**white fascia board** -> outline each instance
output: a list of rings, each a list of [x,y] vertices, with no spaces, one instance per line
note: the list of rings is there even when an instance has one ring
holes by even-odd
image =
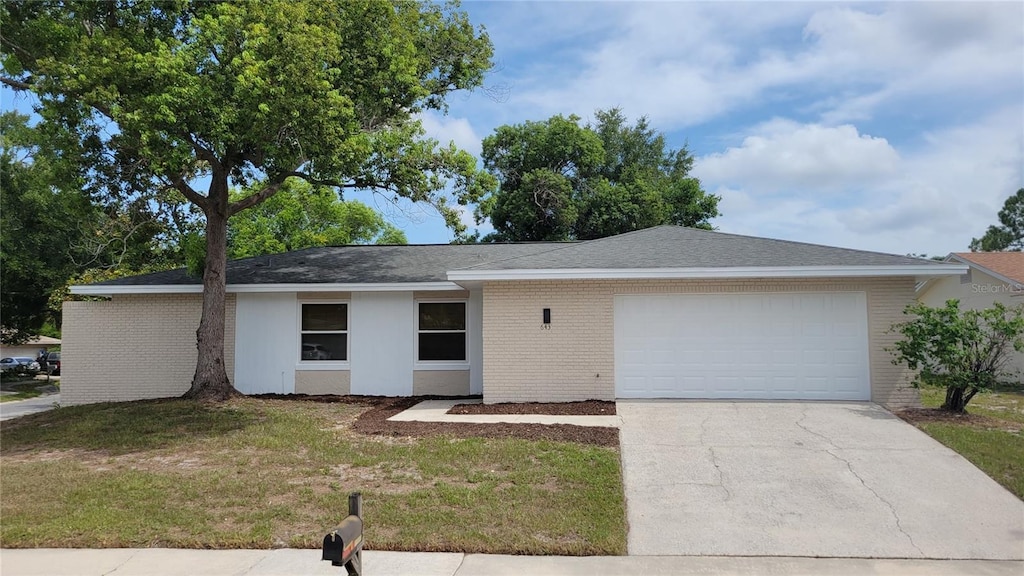
[[[125,294],[167,294],[202,293],[202,285],[186,285],[74,285],[70,287],[70,293],[75,294],[93,296],[109,296]]]
[[[398,291],[465,291],[463,287],[453,282],[433,282],[383,283],[363,284],[356,283],[310,284],[251,284],[227,285],[226,289],[228,293],[322,292],[375,292]],[[107,296],[131,294],[165,294],[202,293],[202,285],[198,284],[181,285],[86,285],[70,286],[71,293],[75,294],[97,296]]]
[[[237,293],[280,292],[377,292],[402,291],[463,291],[464,288],[450,281],[432,282],[376,283],[296,284],[244,284],[227,286],[227,291]]]
[[[935,264],[924,266],[911,265],[881,266],[822,266],[687,268],[611,269],[528,269],[506,270],[456,270],[447,272],[448,279],[455,282],[470,281],[587,279],[693,279],[730,278],[794,278],[903,276],[926,277],[959,275],[967,272],[967,266],[956,264]]]

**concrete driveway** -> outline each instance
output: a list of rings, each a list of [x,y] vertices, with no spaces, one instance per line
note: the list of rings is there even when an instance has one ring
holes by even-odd
[[[863,403],[815,403],[620,401],[622,459],[629,526],[628,553],[634,555],[802,556],[895,558],[1024,559],[1024,504],[960,456],[876,405]]]

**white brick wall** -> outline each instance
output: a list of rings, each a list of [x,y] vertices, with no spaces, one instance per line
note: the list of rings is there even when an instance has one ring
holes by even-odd
[[[196,333],[201,315],[201,294],[168,294],[164,295],[131,295],[115,296],[109,301],[65,302],[63,306],[61,403],[69,405],[177,396],[188,390],[195,371],[196,355]],[[229,293],[226,302],[225,358],[228,377],[232,378],[234,369],[235,311],[235,296]]]
[[[821,291],[855,290],[867,292],[870,370],[872,382],[872,400],[889,406],[916,403],[917,391],[906,387],[907,371],[891,364],[891,357],[883,348],[892,344],[894,336],[886,332],[892,323],[900,320],[903,307],[914,298],[914,282],[912,278],[851,280],[776,280],[698,281],[662,280],[636,281],[530,281],[485,283],[483,293],[484,398],[487,403],[525,401],[569,401],[591,399],[613,400],[615,395],[614,370],[614,294]],[[542,308],[551,308],[552,321],[549,329],[543,329],[541,315]]]

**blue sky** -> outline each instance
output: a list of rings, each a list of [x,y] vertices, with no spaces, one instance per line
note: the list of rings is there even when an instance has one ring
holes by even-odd
[[[506,98],[495,99],[484,90],[453,96],[448,116],[429,114],[422,119],[429,135],[479,154],[480,141],[500,125],[574,113],[588,120],[595,110],[618,106],[632,119],[645,114],[674,148],[687,145],[697,159],[694,171],[707,191],[721,195],[721,216],[712,223],[723,231],[898,253],[944,254],[963,250],[993,222],[1005,198],[1024,185],[1024,4],[1017,2],[786,3],[602,2],[463,2],[472,22],[485,27],[495,46],[495,69],[487,78],[487,86],[507,89]],[[420,209],[383,207],[413,242],[447,242],[451,236],[438,217]]]
[[[590,120],[595,110],[619,106],[631,120],[645,114],[675,149],[687,145],[696,158],[694,173],[707,191],[721,196],[720,216],[711,222],[722,231],[889,252],[940,254],[966,250],[971,238],[982,235],[1008,196],[1024,185],[1024,2],[778,3],[670,2],[465,2],[472,23],[485,27],[495,46],[495,68],[486,79],[486,89],[452,95],[448,116],[430,113],[421,117],[428,135],[479,154],[482,139],[503,124],[545,119],[555,114],[575,114]],[[445,243],[453,236],[432,210],[407,204],[395,206],[367,194],[347,194],[376,206],[415,243]],[[2,91],[6,107],[11,104],[9,91]],[[470,210],[463,220],[474,226]]]

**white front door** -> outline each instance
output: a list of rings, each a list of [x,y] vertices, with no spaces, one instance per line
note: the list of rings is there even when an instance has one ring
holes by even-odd
[[[799,293],[622,295],[615,297],[614,323],[615,343],[616,397],[624,398],[795,399],[830,400],[870,400],[866,295],[862,292]]]

